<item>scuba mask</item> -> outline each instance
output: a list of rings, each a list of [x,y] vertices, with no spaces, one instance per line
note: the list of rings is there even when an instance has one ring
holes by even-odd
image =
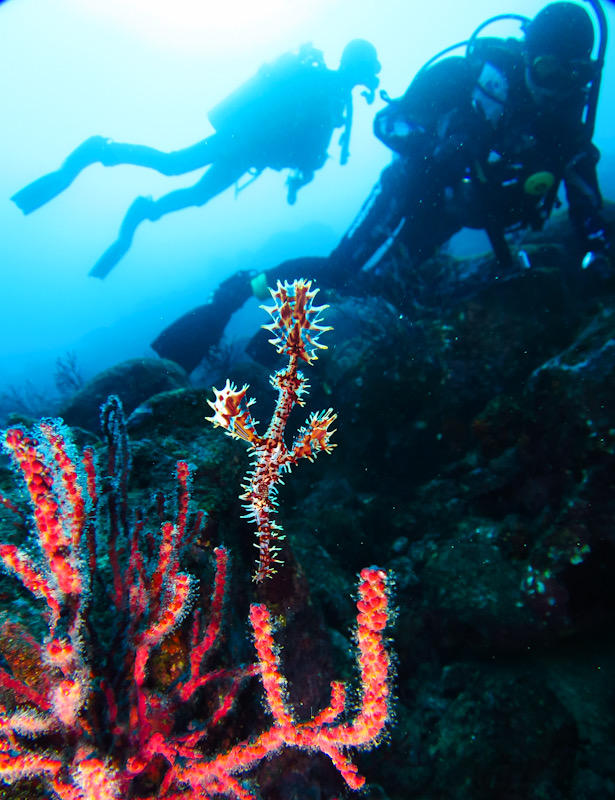
[[[588,59],[580,59],[564,60],[551,55],[538,55],[529,65],[529,76],[532,83],[539,89],[554,93],[569,94],[582,90],[593,81],[596,75],[596,64]]]

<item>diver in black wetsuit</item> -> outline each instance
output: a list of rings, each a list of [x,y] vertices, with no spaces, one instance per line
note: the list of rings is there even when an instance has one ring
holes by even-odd
[[[597,60],[591,60],[595,32],[590,16],[578,3],[556,2],[546,6],[532,21],[512,14],[523,25],[524,39],[500,39],[479,35],[491,21],[482,25],[468,43],[465,56],[436,57],[419,72],[402,99],[392,101],[375,119],[375,134],[396,153],[391,166],[387,167],[354,224],[328,258],[304,258],[282,264],[260,275],[237,273],[222,284],[208,303],[193,310],[164,330],[151,346],[162,356],[174,359],[190,372],[219,340],[230,317],[251,295],[265,298],[265,286],[305,274],[325,287],[365,289],[365,263],[377,261],[379,269],[387,269],[387,257],[398,244],[404,247],[411,265],[418,266],[462,227],[482,228],[488,233],[500,268],[511,268],[513,259],[504,234],[516,228],[541,228],[555,204],[560,183],[565,185],[570,217],[587,263],[609,248],[609,231],[600,211],[602,204],[596,173],[599,154],[591,140],[606,42],[606,24],[597,0],[590,0],[600,24],[600,43]]]
[[[529,227],[540,230],[557,202],[558,188],[564,185],[570,218],[583,252],[595,254],[610,247],[607,226],[601,214],[602,200],[596,173],[599,151],[591,142],[602,62],[591,60],[595,34],[590,17],[579,4],[558,1],[547,6],[533,20],[524,22],[524,40],[472,37],[465,57],[448,57],[421,71],[405,94],[376,117],[375,132],[398,156],[382,175],[363,212],[360,222],[350,229],[332,255],[332,261],[361,266],[379,250],[394,242],[403,245],[412,265],[418,265],[463,227],[485,229],[491,242],[499,270],[513,267],[513,258],[504,234]],[[604,27],[601,44],[606,44]]]
[[[90,272],[93,277],[104,278],[129,249],[136,229],[143,220],[157,220],[163,215],[192,206],[201,206],[236,182],[248,171],[259,173],[266,168],[294,170],[287,182],[289,203],[294,204],[299,189],[313,179],[314,173],[324,165],[334,128],[343,126],[341,164],[347,161],[352,112],[352,89],[360,85],[366,87],[365,98],[372,103],[380,69],[375,48],[364,39],[350,41],[343,52],[339,68],[334,71],[326,67],[321,53],[310,46],[302,47],[298,55],[289,53],[270,65],[263,66],[255,77],[210,112],[208,116],[217,133],[193,145],[171,153],[140,145],[118,143],[100,136],[91,137],[70,154],[60,169],[37,180],[15,194],[12,199],[27,215],[66,189],[86,166],[96,163],[111,166],[126,164],[148,167],[166,175],[180,175],[211,164],[198,182],[190,187],[176,190],[155,200],[150,197],[138,197],[130,207],[122,223],[118,239],[103,255]]]

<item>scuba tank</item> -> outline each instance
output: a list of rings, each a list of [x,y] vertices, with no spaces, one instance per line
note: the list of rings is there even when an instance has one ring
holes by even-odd
[[[216,131],[232,134],[262,123],[267,120],[275,120],[276,113],[282,113],[288,104],[288,95],[297,91],[296,77],[307,69],[319,69],[326,70],[322,52],[308,44],[302,46],[298,53],[286,53],[270,64],[263,65],[254,76],[208,112],[209,121]]]
[[[600,37],[596,60],[596,74],[591,84],[587,102],[587,110],[585,120],[585,127],[587,131],[588,140],[591,140],[594,132],[600,86],[605,59],[606,51],[608,40],[608,27],[605,13],[600,4],[599,0],[586,0],[591,6],[597,18]]]

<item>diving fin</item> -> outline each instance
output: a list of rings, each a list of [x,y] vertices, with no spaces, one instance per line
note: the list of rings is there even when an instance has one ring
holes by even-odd
[[[11,199],[26,215],[31,213],[47,203],[65,190],[72,182],[73,178],[65,173],[62,169],[44,176],[34,181],[13,195]]]
[[[61,168],[34,181],[11,197],[11,199],[26,215],[31,213],[47,203],[68,188],[82,170],[86,167],[103,160],[105,149],[112,140],[102,136],[92,136],[80,144],[66,159]]]
[[[103,254],[89,272],[89,276],[104,279],[114,267],[129,250],[133,240],[136,230],[140,223],[147,219],[154,221],[160,217],[156,212],[156,204],[151,197],[140,196],[135,199],[129,208],[121,224],[118,238]]]
[[[106,277],[127,252],[131,246],[132,236],[129,240],[120,238],[109,247],[98,260],[89,272],[88,276],[98,278],[102,280]]]

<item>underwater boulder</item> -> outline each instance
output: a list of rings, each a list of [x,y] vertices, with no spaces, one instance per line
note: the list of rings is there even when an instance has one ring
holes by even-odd
[[[124,361],[98,374],[84,385],[67,403],[60,411],[60,415],[69,426],[77,426],[98,433],[100,429],[99,413],[101,405],[111,395],[117,395],[121,400],[126,414],[129,415],[139,405],[153,396],[162,392],[187,387],[189,383],[188,374],[174,362],[164,359],[142,358]]]

